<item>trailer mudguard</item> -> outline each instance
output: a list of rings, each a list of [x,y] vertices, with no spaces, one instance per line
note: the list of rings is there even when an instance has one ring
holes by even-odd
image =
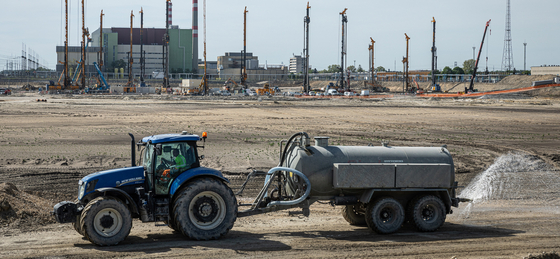
[[[229,183],[229,180],[223,176],[223,174],[219,171],[214,169],[203,167],[198,167],[186,171],[174,179],[172,183],[170,188],[169,193],[172,197],[178,189],[179,190],[182,185],[191,179],[195,177],[203,176],[207,176],[214,177]]]

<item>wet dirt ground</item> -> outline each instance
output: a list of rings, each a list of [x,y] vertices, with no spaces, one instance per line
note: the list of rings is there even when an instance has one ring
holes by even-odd
[[[504,154],[519,152],[548,164],[552,175],[560,175],[560,100],[522,95],[472,99],[418,99],[400,96],[388,99],[351,99],[243,98],[195,98],[156,96],[117,96],[103,97],[14,95],[0,99],[0,182],[12,182],[20,191],[46,201],[51,206],[60,201],[76,199],[78,180],[86,175],[100,170],[130,165],[130,132],[138,138],[154,134],[186,131],[199,134],[206,130],[209,136],[205,144],[203,165],[221,170],[232,179],[232,189],[237,190],[244,175],[252,169],[266,170],[277,165],[279,150],[278,142],[297,132],[306,131],[311,136],[329,136],[330,145],[379,145],[382,141],[394,146],[447,146],[454,159],[459,186],[466,186]],[[420,233],[408,225],[392,235],[378,235],[366,228],[351,226],[344,221],[339,208],[324,204],[313,204],[310,217],[292,216],[284,211],[238,219],[230,233],[220,240],[202,242],[189,240],[167,227],[158,227],[135,220],[129,237],[116,247],[98,247],[85,240],[68,225],[55,224],[48,214],[52,207],[11,218],[2,218],[0,257],[181,257],[216,258],[246,257],[317,258],[331,257],[450,258],[521,258],[529,253],[560,251],[560,193],[527,183],[514,186],[517,190],[528,195],[496,197],[474,205],[464,214],[466,204],[462,203],[447,219],[442,228],[433,233]],[[530,179],[536,172],[518,172]],[[45,98],[48,102],[37,102],[36,98]]]

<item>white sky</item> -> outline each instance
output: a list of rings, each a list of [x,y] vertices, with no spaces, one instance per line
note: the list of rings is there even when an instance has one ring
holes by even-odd
[[[437,20],[436,43],[438,50],[438,67],[440,71],[445,66],[453,67],[455,61],[461,67],[464,60],[472,58],[474,45],[478,51],[486,22],[491,19],[491,26],[482,52],[479,70],[486,68],[485,59],[488,45],[488,66],[490,70],[501,69],[505,32],[506,0],[411,0],[389,1],[355,0],[342,1],[326,0],[310,1],[310,63],[313,68],[326,69],[330,64],[340,64],[340,12],[347,8],[348,24],[348,63],[368,69],[369,63],[368,47],[371,36],[375,41],[375,66],[381,66],[393,70],[402,70],[402,59],[406,50],[405,32],[411,38],[409,51],[410,69],[431,69],[432,17]],[[303,18],[306,12],[307,1],[299,0],[207,0],[207,59],[212,60],[226,52],[239,52],[243,47],[243,10],[247,5],[247,51],[257,55],[261,64],[288,64],[292,54],[301,55],[303,47]],[[64,0],[25,0],[21,1],[1,0],[0,17],[0,70],[4,69],[7,56],[20,56],[23,42],[49,64],[48,68],[54,68],[56,61],[55,46],[63,44]],[[512,36],[514,63],[517,69],[523,69],[523,42],[527,42],[527,67],[560,64],[559,32],[560,26],[560,0],[511,0]],[[104,10],[104,27],[130,27],[130,11],[135,13],[134,27],[140,27],[140,7],[144,8],[144,27],[164,28],[165,24],[165,0],[140,0],[130,1],[86,0],[86,26],[92,32],[98,28],[100,10]],[[192,2],[175,0],[173,4],[173,24],[186,29],[191,28]],[[78,45],[81,38],[80,34],[81,22],[78,18],[81,8],[78,0],[70,0],[70,45]],[[203,44],[203,0],[199,0],[199,58],[202,58]]]

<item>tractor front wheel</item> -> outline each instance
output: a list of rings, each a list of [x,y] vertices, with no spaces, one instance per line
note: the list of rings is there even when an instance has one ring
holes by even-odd
[[[88,203],[82,212],[80,223],[81,223],[81,229],[88,240],[93,243],[100,246],[115,245],[122,241],[129,235],[132,225],[131,213],[127,207],[118,199],[111,197],[98,197]]]

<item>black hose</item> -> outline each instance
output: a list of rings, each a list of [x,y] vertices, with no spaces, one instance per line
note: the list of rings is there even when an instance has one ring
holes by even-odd
[[[294,134],[288,139],[288,140],[285,147],[284,148],[284,152],[283,150],[282,155],[280,161],[278,165],[278,167],[281,167],[284,162],[287,150],[288,150],[288,147],[292,144],[290,144],[293,140],[295,138],[298,136],[304,136],[308,138],[309,140],[309,137],[307,133],[305,132],[299,132]],[[305,149],[305,145],[303,148]]]

